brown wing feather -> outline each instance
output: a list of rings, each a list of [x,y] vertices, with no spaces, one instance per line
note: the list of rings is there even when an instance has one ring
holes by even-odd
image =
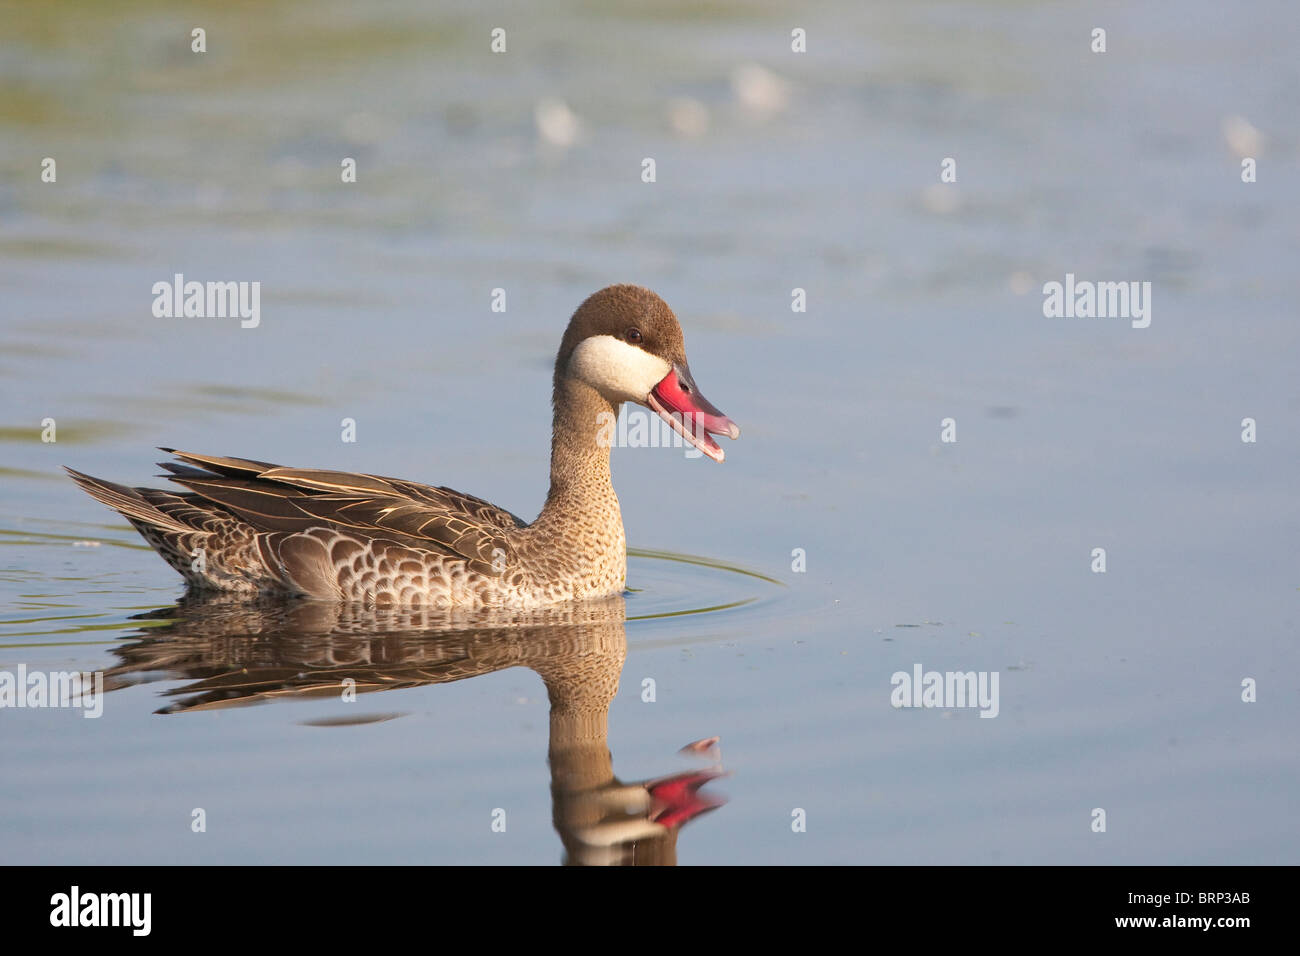
[[[253,480],[214,477],[195,479],[187,477],[171,477],[174,482],[190,489],[207,500],[221,505],[241,518],[260,531],[281,531],[304,530],[318,523],[294,505],[294,499],[306,494],[295,489],[283,488]]]
[[[258,475],[262,480],[270,480],[324,493],[367,494],[385,498],[409,498],[432,508],[469,517],[507,531],[516,530],[526,524],[522,519],[482,499],[444,487],[436,487],[406,480],[371,475],[320,470],[276,467]]]
[[[400,549],[411,549],[463,559],[471,570],[484,574],[498,574],[500,557],[513,565],[515,557],[508,534],[526,525],[520,518],[483,500],[446,488],[370,475],[284,467],[254,460],[173,452],[184,464],[162,463],[169,479],[190,490],[186,493],[122,486],[75,472],[70,473],[85,490],[132,521],[172,564],[185,575],[195,541],[221,540],[220,573],[258,587],[259,575],[287,572],[300,584],[333,579],[332,559],[321,551],[320,538],[307,539],[311,528],[331,528]]]
[[[390,481],[370,475],[311,469],[302,469],[274,466],[260,474],[258,478],[321,493],[364,493],[386,495],[394,495],[395,489]]]
[[[387,479],[400,492],[414,499],[426,502],[436,508],[462,513],[482,522],[507,531],[513,531],[525,526],[527,522],[510,512],[479,498],[444,487],[435,487],[405,480]]]
[[[441,551],[466,559],[474,570],[490,574],[498,549],[503,557],[512,554],[513,550],[499,527],[487,526],[466,516],[399,497],[372,497],[323,495],[296,499],[293,505],[321,519],[314,524],[325,523],[355,531],[364,536],[382,538],[412,547]]]
[[[177,453],[177,457],[212,470],[197,476],[189,466],[175,466],[171,479],[243,520],[260,532],[293,532],[326,525],[356,532],[361,537],[383,538],[405,546],[463,557],[476,572],[491,573],[497,556],[510,557],[513,551],[504,533],[520,529],[525,523],[514,515],[483,500],[445,488],[363,474],[291,468],[248,460]]]
[[[256,477],[266,471],[278,467],[272,463],[236,458],[196,455],[198,454],[180,452],[170,448],[160,447],[159,449],[173,455],[181,460],[224,476],[233,477]]]

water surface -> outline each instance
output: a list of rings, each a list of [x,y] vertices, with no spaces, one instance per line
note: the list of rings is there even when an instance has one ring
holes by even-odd
[[[623,617],[588,625],[563,653],[583,667],[625,654],[605,733],[583,731],[591,780],[637,782],[717,769],[716,756],[679,756],[679,747],[717,734],[726,773],[699,790],[727,803],[656,843],[645,861],[693,863],[1293,863],[1300,859],[1297,658],[1297,421],[1297,18],[1288,3],[852,3],[562,6],[545,16],[504,4],[288,3],[224,5],[0,4],[0,669],[102,669],[116,676],[98,721],[64,710],[0,710],[0,846],[10,862],[574,862],[555,784],[548,683],[523,659],[550,660],[547,640],[518,641],[522,662],[457,680],[406,674],[353,702],[286,692],[255,706],[172,707],[179,701],[342,679],[333,667],[426,665],[459,639],[436,628],[225,619],[180,605],[180,581],[124,524],[61,476],[60,464],[134,485],[154,481],[155,446],[401,476],[459,488],[531,517],[545,496],[551,361],[564,323],[582,297],[615,280],[652,286],[679,312],[701,389],[744,428],[722,466],[668,449],[617,449],[613,465],[633,557]],[[1153,283],[1152,321],[1043,318],[1041,286],[1069,274]],[[151,286],[179,272],[196,279],[261,281],[263,321],[153,318]],[[891,707],[891,675],[915,667],[1000,674],[1000,714]],[[203,687],[246,665],[273,668],[245,686]],[[1258,182],[1240,181],[1243,150],[1258,158]],[[508,29],[508,53],[487,51],[492,27]],[[788,51],[792,26],[808,30],[808,53]],[[1108,29],[1108,53],[1088,50],[1095,25]],[[943,158],[957,159],[957,183],[938,183]],[[190,53],[189,33],[206,28],[208,53]],[[342,158],[357,159],[358,182],[340,183]],[[57,159],[58,182],[39,181],[45,156]],[[806,290],[807,312],[791,312],[792,289]],[[643,158],[656,159],[656,183],[641,182]]]

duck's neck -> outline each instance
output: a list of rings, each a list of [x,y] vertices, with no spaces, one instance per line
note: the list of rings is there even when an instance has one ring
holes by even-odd
[[[559,530],[579,527],[611,533],[615,525],[621,543],[622,525],[617,499],[612,486],[610,468],[610,446],[615,430],[617,408],[588,384],[568,378],[559,378],[555,382],[553,400],[554,411],[549,493],[544,507],[534,525]]]

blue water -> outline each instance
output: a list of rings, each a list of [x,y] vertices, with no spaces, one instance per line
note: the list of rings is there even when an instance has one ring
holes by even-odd
[[[551,363],[566,318],[586,294],[616,280],[650,285],[678,311],[700,388],[744,430],[722,466],[666,449],[617,449],[614,479],[633,547],[705,557],[722,568],[645,556],[631,560],[620,690],[609,708],[608,750],[620,781],[642,781],[701,766],[677,748],[719,734],[724,777],[703,788],[728,802],[682,827],[674,849],[679,863],[1294,863],[1300,860],[1297,663],[1298,416],[1296,58],[1300,21],[1287,3],[952,3],[669,6],[565,4],[544,16],[507,7],[404,3],[276,3],[253,10],[3,4],[0,103],[0,669],[112,669],[142,637],[140,615],[174,606],[181,582],[120,520],[63,479],[59,465],[134,484],[155,483],[156,446],[409,477],[466,490],[531,518],[545,497]],[[559,862],[566,853],[553,822],[546,688],[527,668],[361,695],[156,715],[199,675],[178,668],[135,672],[94,721],[69,710],[0,709],[0,855],[8,862]],[[193,279],[261,281],[262,321],[153,318],[151,286],[180,272]],[[1152,282],[1152,321],[1044,318],[1041,287],[1066,277]],[[999,673],[1000,712],[892,708],[890,676],[914,668]],[[573,142],[547,142],[535,116],[543,98],[562,101],[579,122]],[[508,29],[508,53],[487,51],[492,26]],[[188,52],[192,26],[207,28],[208,53]],[[249,646],[283,655],[295,632]],[[788,51],[794,26],[808,30],[808,53]],[[397,718],[313,727],[343,714]],[[358,182],[340,183],[341,158],[357,159]],[[1107,28],[1107,53],[1089,51],[1093,27]],[[39,181],[44,156],[57,159],[57,183]],[[1257,159],[1257,182],[1241,182],[1242,156]],[[956,159],[957,182],[939,183],[943,158]],[[216,667],[243,666],[230,650],[212,652]],[[357,421],[357,442],[340,441],[342,419]],[[807,312],[791,312],[792,289],[806,289]]]

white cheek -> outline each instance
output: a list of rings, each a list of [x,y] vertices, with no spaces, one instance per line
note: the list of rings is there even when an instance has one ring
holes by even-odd
[[[587,338],[578,345],[569,361],[569,374],[595,388],[611,401],[644,402],[651,391],[672,369],[668,362],[641,349],[608,335],[600,335]]]

